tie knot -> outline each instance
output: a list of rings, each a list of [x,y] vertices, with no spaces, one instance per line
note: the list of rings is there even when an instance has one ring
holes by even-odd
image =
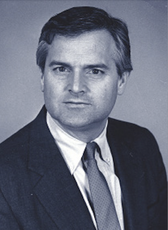
[[[95,157],[95,150],[98,149],[98,145],[94,142],[90,142],[88,143],[87,143],[84,154],[84,160],[88,161],[94,159]]]

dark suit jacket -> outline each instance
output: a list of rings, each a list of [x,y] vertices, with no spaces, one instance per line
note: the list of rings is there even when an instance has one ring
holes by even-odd
[[[91,218],[81,194],[74,179],[70,174],[68,169],[49,131],[45,121],[46,112],[44,107],[37,118],[32,122],[0,145],[0,230],[95,230]],[[120,180],[121,185],[125,225],[125,230],[166,230],[166,176],[160,153],[157,145],[152,135],[145,129],[132,124],[112,119],[109,119],[107,135],[108,140],[113,156],[116,173]]]

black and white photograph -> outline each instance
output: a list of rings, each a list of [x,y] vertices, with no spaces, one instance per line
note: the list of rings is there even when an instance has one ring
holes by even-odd
[[[0,7],[0,230],[167,230],[167,208],[168,136],[168,69],[167,46],[167,0],[26,0],[0,0]]]

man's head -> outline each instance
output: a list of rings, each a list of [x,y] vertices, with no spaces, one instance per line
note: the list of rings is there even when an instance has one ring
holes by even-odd
[[[91,7],[78,7],[66,11],[50,19],[48,23],[43,28],[39,42],[39,46],[37,52],[37,62],[42,71],[41,85],[44,95],[45,105],[48,111],[55,121],[60,126],[68,133],[77,138],[86,142],[90,141],[98,136],[105,126],[108,117],[113,108],[118,94],[122,94],[124,90],[129,74],[132,69],[130,61],[130,51],[127,27],[124,23],[117,19],[111,18],[107,13],[102,10]]]
[[[36,55],[38,65],[43,73],[44,69],[49,46],[51,45],[55,36],[59,35],[67,37],[74,37],[78,36],[83,33],[92,31],[101,30],[107,30],[111,35],[115,41],[116,49],[115,61],[118,73],[121,76],[125,71],[130,72],[132,69],[130,51],[130,43],[128,34],[128,30],[126,24],[122,21],[109,15],[104,10],[93,7],[74,7],[64,11],[51,18],[44,26],[41,32],[41,35],[39,39],[39,43]]]

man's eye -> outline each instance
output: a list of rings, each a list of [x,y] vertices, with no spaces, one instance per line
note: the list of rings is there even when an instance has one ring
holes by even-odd
[[[66,67],[62,66],[58,67],[55,67],[53,70],[57,72],[68,72],[68,69]]]
[[[92,69],[91,73],[95,75],[102,74],[103,74],[103,71],[102,71],[98,69]]]

